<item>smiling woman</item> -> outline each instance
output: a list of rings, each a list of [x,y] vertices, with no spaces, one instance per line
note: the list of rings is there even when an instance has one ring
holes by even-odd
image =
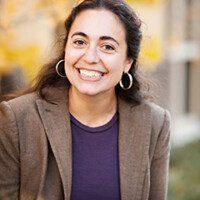
[[[169,113],[165,110],[147,100],[145,93],[142,89],[142,83],[137,67],[137,62],[141,40],[140,21],[132,9],[123,0],[84,0],[74,8],[65,23],[66,34],[60,54],[57,59],[43,67],[37,78],[34,86],[23,92],[20,96],[1,103],[0,110],[0,199],[17,199],[24,200],[28,199],[77,200],[131,200],[162,200],[166,199],[169,153],[169,130],[170,126]]]
[[[127,57],[127,48],[125,32],[123,25],[117,17],[111,12],[104,9],[97,10],[89,10],[81,12],[74,21],[70,30],[65,50],[65,72],[72,86],[69,91],[76,94],[76,91],[83,95],[91,95],[95,98],[102,94],[108,97],[112,94],[112,99],[115,99],[115,87],[121,78],[122,74],[128,72],[133,62],[133,59]]]

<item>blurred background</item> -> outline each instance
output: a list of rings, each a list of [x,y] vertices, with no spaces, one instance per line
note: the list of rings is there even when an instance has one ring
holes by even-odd
[[[143,22],[142,30],[144,35],[139,62],[140,66],[153,80],[155,84],[154,90],[157,103],[171,112],[172,120],[171,147],[172,147],[170,165],[169,189],[168,200],[200,200],[200,0],[128,0]],[[21,88],[30,83],[38,71],[40,67],[56,54],[56,38],[62,37],[63,22],[70,10],[79,1],[59,0],[0,0],[0,101],[3,100],[2,95]]]

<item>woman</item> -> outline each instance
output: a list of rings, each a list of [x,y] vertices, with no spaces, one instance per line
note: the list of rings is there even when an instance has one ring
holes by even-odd
[[[166,199],[169,154],[169,116],[168,112],[152,103],[148,102],[142,90],[142,83],[136,66],[139,52],[141,38],[140,21],[128,5],[123,0],[85,0],[74,8],[66,21],[66,36],[61,54],[56,60],[43,68],[34,87],[27,91],[22,96],[0,104],[0,199],[9,199],[31,200],[36,199],[55,200],[59,199],[74,200],[115,200],[119,199],[126,200],[162,200]]]

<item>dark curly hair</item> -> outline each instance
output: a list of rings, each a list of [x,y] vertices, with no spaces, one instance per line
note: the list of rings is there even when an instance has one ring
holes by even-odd
[[[66,33],[64,38],[62,41],[62,45],[58,54],[57,58],[53,60],[49,63],[43,66],[37,77],[36,77],[34,85],[25,92],[28,93],[38,91],[41,97],[45,99],[45,93],[43,93],[43,89],[47,87],[57,87],[66,85],[70,85],[69,81],[65,78],[60,77],[56,72],[55,66],[59,60],[64,59],[65,55],[65,47],[71,27],[77,15],[81,12],[91,9],[105,9],[115,14],[120,20],[124,27],[126,35],[127,51],[127,57],[132,59],[133,61],[132,65],[129,71],[133,78],[133,84],[131,88],[127,90],[123,90],[118,83],[115,88],[116,94],[127,102],[135,104],[139,104],[148,97],[146,90],[148,83],[142,77],[138,69],[137,65],[138,61],[138,57],[140,50],[140,45],[142,37],[141,28],[141,21],[136,14],[132,9],[125,1],[121,0],[84,0],[73,8],[70,14],[66,20],[65,25]],[[123,76],[122,80],[124,85],[126,86],[129,84],[129,80],[127,76]],[[64,63],[63,68],[64,70]]]

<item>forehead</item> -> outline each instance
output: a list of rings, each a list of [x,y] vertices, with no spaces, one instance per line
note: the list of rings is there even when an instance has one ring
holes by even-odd
[[[70,30],[70,31],[69,35],[74,34],[72,33],[78,31],[86,33],[88,36],[97,37],[101,36],[106,35],[114,37],[120,41],[121,40],[125,40],[125,30],[120,20],[117,15],[116,15],[110,11],[103,9],[99,10],[87,10],[83,11],[80,13],[78,15],[75,19]]]

